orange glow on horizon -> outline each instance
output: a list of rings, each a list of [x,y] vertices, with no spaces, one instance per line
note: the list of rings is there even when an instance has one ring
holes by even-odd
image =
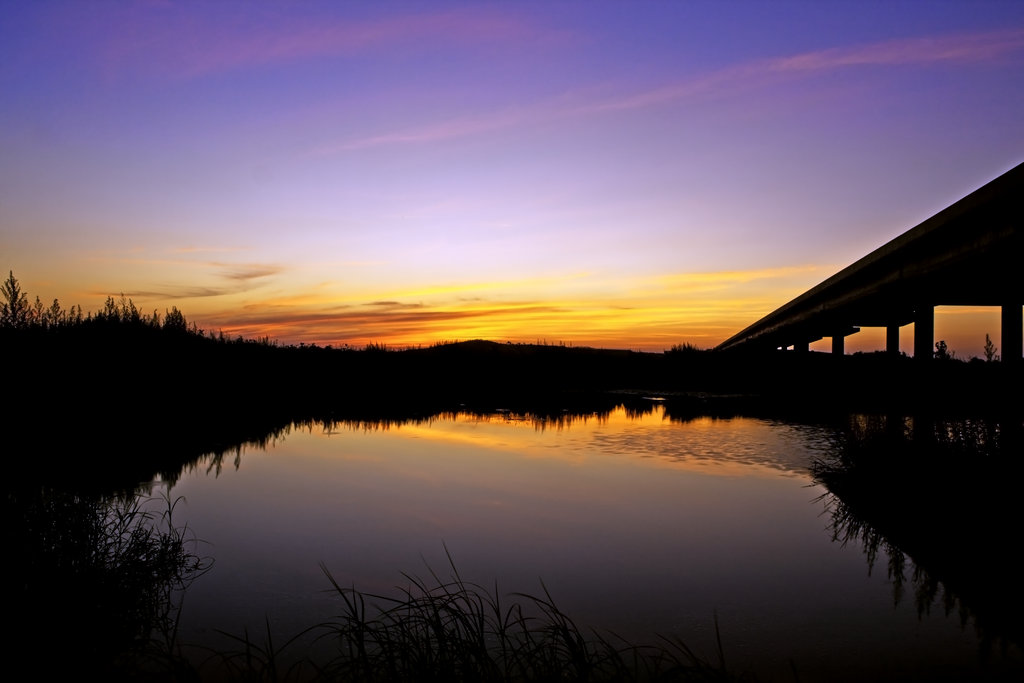
[[[828,276],[838,267],[809,265],[740,271],[651,274],[641,277],[582,272],[531,278],[447,283],[381,287],[368,280],[357,285],[324,279],[307,283],[269,265],[249,262],[205,262],[187,270],[197,277],[190,285],[105,291],[103,284],[71,289],[72,297],[57,296],[63,306],[81,305],[86,312],[100,310],[107,295],[117,298],[122,291],[145,313],[163,313],[174,305],[201,329],[231,337],[268,338],[279,343],[361,348],[371,343],[404,348],[475,339],[520,343],[541,343],[661,352],[683,342],[710,349]],[[1000,325],[998,308],[936,307],[935,341],[944,340],[959,359],[983,356],[985,333],[1000,347]],[[846,353],[884,350],[884,329],[864,328],[846,339]],[[31,297],[50,302],[63,283],[52,278],[31,278],[16,274]],[[913,324],[901,328],[901,350],[913,354]],[[141,259],[132,251],[125,260],[157,271],[161,260]],[[812,350],[830,351],[830,338],[813,343]],[[171,265],[180,268],[177,256]]]
[[[342,292],[328,283],[307,289],[305,294],[250,300],[239,309],[223,309],[196,314],[200,326],[223,330],[228,336],[269,337],[287,343],[361,347],[371,343],[403,348],[474,339],[662,351],[685,341],[709,349],[822,278],[828,267],[803,266],[745,271],[683,273],[630,277],[583,273],[505,281],[438,284],[377,291]]]

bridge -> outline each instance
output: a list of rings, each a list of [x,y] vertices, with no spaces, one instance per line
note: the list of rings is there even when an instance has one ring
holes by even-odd
[[[720,344],[716,349],[789,349],[808,352],[810,343],[831,336],[833,354],[845,354],[845,337],[858,332],[861,327],[886,327],[886,351],[898,354],[900,327],[914,323],[913,356],[922,359],[933,357],[935,306],[1001,306],[1001,349],[1003,362],[1018,365],[1021,361],[1024,290],[1024,162],[817,285]]]

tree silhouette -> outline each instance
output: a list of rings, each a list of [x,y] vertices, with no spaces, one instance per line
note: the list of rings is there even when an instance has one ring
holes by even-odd
[[[187,323],[184,315],[176,306],[172,306],[171,310],[165,312],[163,327],[165,330],[172,331],[179,333],[183,333],[187,331]]]
[[[30,317],[30,307],[27,294],[23,292],[19,283],[13,275],[13,271],[9,271],[9,276],[0,286],[0,292],[6,301],[0,307],[0,327],[20,329],[28,326]]]
[[[986,340],[984,348],[984,354],[987,362],[991,362],[997,358],[996,353],[997,349],[991,340],[989,335],[987,333],[985,337]]]

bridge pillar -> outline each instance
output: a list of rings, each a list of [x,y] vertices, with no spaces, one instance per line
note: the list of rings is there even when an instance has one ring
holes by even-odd
[[[845,337],[842,333],[832,336],[832,354],[835,355],[841,356],[845,354]]]
[[[1024,319],[1022,319],[1022,308],[1020,304],[1004,304],[1001,308],[1001,358],[1004,363],[1017,364],[1021,362],[1022,337],[1024,337]]]
[[[845,337],[860,331],[860,328],[854,327],[848,327],[841,330],[834,332],[832,336],[832,351],[833,355],[841,356],[845,354]]]
[[[806,341],[794,343],[793,347],[794,351],[802,353],[807,353],[810,349],[810,342]]]
[[[891,324],[886,327],[886,351],[892,355],[898,355],[900,351],[899,342],[899,336],[900,324]]]
[[[915,326],[914,337],[914,358],[920,361],[929,360],[933,357],[934,349],[934,307],[929,304],[916,307],[914,313],[914,322]]]

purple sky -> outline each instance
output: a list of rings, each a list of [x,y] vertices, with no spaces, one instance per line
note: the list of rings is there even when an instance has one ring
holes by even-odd
[[[1024,2],[664,2],[253,2],[8,2],[0,7],[0,253],[31,294],[95,310],[107,295],[125,293],[145,310],[178,307],[204,327],[295,342],[411,344],[478,337],[660,350],[684,341],[710,346],[1024,160]],[[939,310],[937,333],[964,356],[980,355],[986,331],[997,338],[998,316],[991,312]],[[846,341],[851,351],[878,339],[866,331]]]

